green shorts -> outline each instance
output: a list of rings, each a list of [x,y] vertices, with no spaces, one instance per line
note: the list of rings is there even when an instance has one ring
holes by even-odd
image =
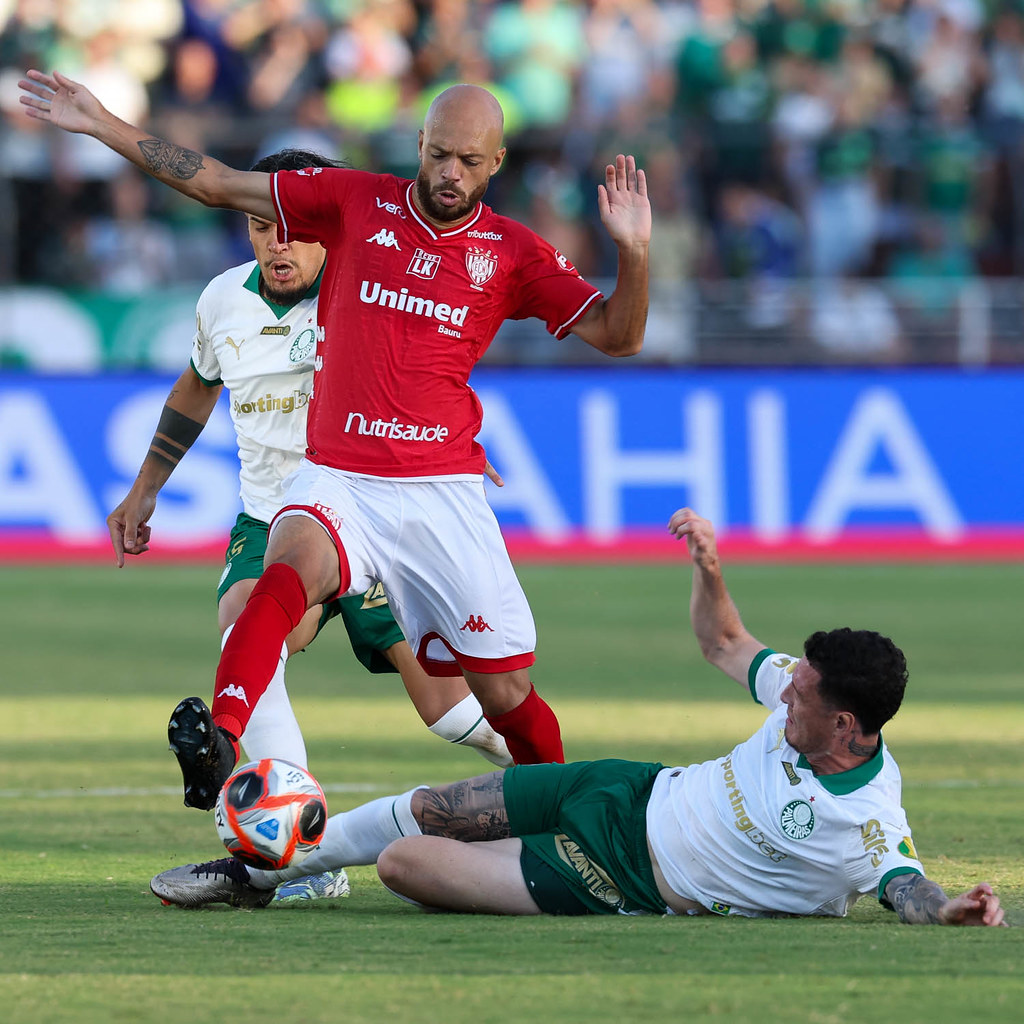
[[[364,595],[353,595],[324,603],[317,633],[333,617],[340,615],[344,621],[353,651],[360,662],[372,673],[397,672],[382,652],[405,638],[391,612],[382,585],[377,583]],[[237,518],[231,533],[225,555],[225,568],[218,583],[217,598],[219,602],[230,587],[241,580],[258,579],[262,573],[269,527],[267,523],[241,512]]]
[[[521,839],[524,849],[521,864],[526,882],[541,909],[549,913],[580,913],[575,904],[580,903],[591,913],[665,913],[665,904],[658,892],[646,843],[646,810],[656,774],[663,768],[661,764],[610,759],[566,764],[519,765],[509,768],[504,774],[504,798],[512,835]],[[537,870],[537,859],[557,874],[565,890],[560,896],[550,870]]]

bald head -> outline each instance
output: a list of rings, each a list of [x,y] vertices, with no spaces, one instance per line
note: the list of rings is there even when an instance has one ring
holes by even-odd
[[[416,182],[416,205],[427,218],[438,225],[451,226],[471,215],[485,192],[491,176],[500,168],[505,152],[502,146],[503,114],[499,101],[488,91],[476,85],[460,84],[446,89],[436,97],[429,107],[419,137],[420,170]]]
[[[432,129],[444,127],[454,123],[464,130],[482,135],[489,135],[495,150],[500,146],[503,133],[504,117],[500,103],[489,91],[479,86],[468,84],[458,84],[445,89],[431,103],[425,116],[424,131],[429,135]]]

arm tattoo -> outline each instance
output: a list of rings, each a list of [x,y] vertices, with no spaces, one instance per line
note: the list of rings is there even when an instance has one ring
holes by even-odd
[[[901,921],[910,924],[940,924],[939,910],[947,901],[947,896],[938,884],[916,873],[899,874],[886,885],[885,896],[892,904]]]
[[[149,448],[149,454],[168,464],[173,469],[202,432],[204,424],[190,418],[165,405]]]
[[[182,180],[192,179],[199,170],[203,169],[203,157],[194,151],[157,139],[147,139],[137,142],[142,153],[146,169],[156,175],[164,172],[170,177]]]
[[[511,834],[503,793],[503,772],[499,771],[440,787],[417,791],[414,798],[414,809],[424,834],[450,838],[465,842],[486,841],[508,838]]]

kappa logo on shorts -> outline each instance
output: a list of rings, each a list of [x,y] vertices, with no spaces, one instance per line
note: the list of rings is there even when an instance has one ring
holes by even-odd
[[[467,628],[470,632],[477,633],[485,631],[494,631],[492,627],[483,619],[481,615],[475,615],[470,614],[465,624],[459,629],[466,632]]]
[[[223,697],[235,698],[241,700],[248,708],[249,704],[245,690],[241,685],[230,684],[217,695],[218,698]]]
[[[313,509],[321,514],[331,525],[336,530],[340,529],[342,522],[342,517],[338,516],[336,512],[331,508],[319,503],[314,503]]]

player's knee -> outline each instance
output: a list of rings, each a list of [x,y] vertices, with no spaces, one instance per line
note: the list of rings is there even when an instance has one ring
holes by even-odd
[[[400,895],[409,896],[416,878],[418,859],[416,852],[416,837],[404,837],[394,841],[382,851],[377,860],[377,869],[380,880],[390,890]]]

